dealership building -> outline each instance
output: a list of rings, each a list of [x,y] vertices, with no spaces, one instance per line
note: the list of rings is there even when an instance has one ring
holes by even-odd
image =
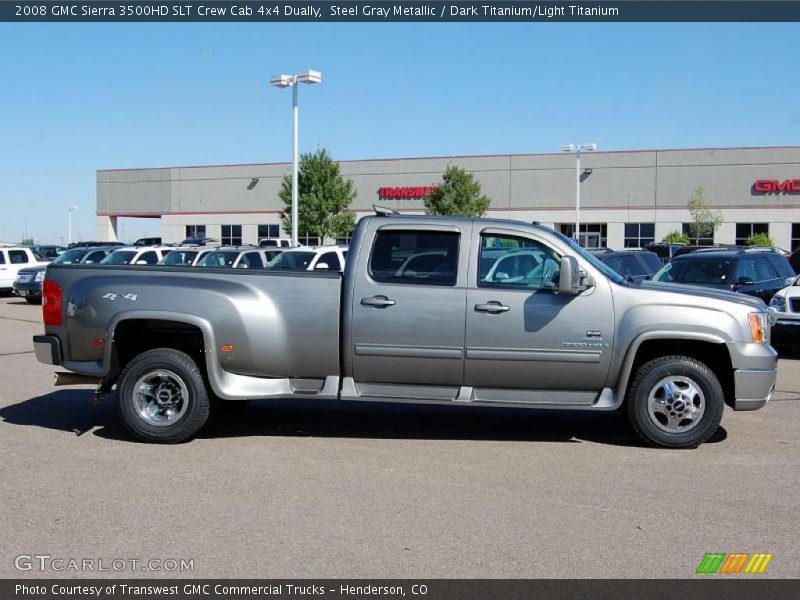
[[[742,243],[752,233],[768,233],[776,245],[788,249],[800,248],[800,146],[796,147],[709,148],[593,152],[581,154],[581,233],[586,243],[614,248],[640,247],[675,230],[687,231],[690,218],[687,205],[697,187],[703,186],[705,201],[722,213],[723,221],[712,236],[699,240],[703,243]],[[279,226],[283,205],[278,195],[282,178],[292,170],[290,163],[211,165],[157,168],[107,169],[97,171],[97,239],[116,240],[118,217],[159,218],[164,242],[177,242],[188,236],[209,236],[227,244],[257,243],[259,239],[286,236]],[[342,175],[353,181],[358,196],[350,207],[358,217],[370,214],[375,203],[411,214],[424,212],[422,197],[439,182],[447,165],[454,164],[474,174],[492,203],[485,216],[542,222],[572,236],[575,230],[576,155],[563,153],[341,160]],[[306,237],[300,241],[316,244],[316,240]]]

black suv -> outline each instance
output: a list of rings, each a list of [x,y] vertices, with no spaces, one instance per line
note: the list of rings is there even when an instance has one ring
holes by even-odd
[[[653,277],[653,281],[667,282],[696,285],[736,291],[760,298],[768,303],[773,294],[787,285],[787,279],[793,276],[792,268],[787,260],[778,252],[769,248],[720,250],[711,248],[697,251],[673,258],[672,262],[666,265]]]

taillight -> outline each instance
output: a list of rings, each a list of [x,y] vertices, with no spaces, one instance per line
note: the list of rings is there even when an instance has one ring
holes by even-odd
[[[43,283],[42,300],[43,323],[47,325],[61,325],[62,321],[62,288],[58,283],[46,278]]]

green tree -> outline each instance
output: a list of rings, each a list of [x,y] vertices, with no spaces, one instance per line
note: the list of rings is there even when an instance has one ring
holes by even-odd
[[[705,190],[703,186],[698,186],[688,204],[688,207],[692,220],[689,224],[689,231],[696,244],[699,242],[699,238],[713,236],[715,230],[724,221],[721,212],[710,206],[705,200]]]
[[[747,246],[775,246],[773,241],[768,234],[764,233],[759,233],[757,234],[753,234],[747,238],[746,242],[745,242]]]
[[[25,245],[27,246],[34,245],[34,239],[30,237],[28,237],[22,239],[21,245]]]
[[[355,225],[355,216],[348,208],[357,195],[352,180],[342,178],[339,164],[334,162],[326,149],[320,149],[315,152],[302,154],[299,165],[298,188],[298,231],[324,239],[344,237],[352,231]],[[291,206],[291,195],[292,183],[291,176],[287,175],[283,179],[279,195],[286,207],[281,217],[284,230],[291,234],[292,223]]]
[[[663,237],[662,242],[667,243],[677,243],[690,244],[691,241],[688,235],[674,229]]]
[[[481,193],[481,187],[479,182],[475,181],[473,175],[454,165],[449,165],[444,172],[442,184],[436,187],[427,194],[423,200],[427,213],[433,215],[451,215],[475,217],[480,217],[485,213],[490,204],[491,200]]]

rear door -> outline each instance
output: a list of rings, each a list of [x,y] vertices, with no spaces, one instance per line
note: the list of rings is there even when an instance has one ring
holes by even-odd
[[[363,395],[389,394],[388,388],[370,384],[406,384],[398,393],[408,397],[422,398],[435,396],[440,392],[443,399],[453,399],[463,379],[466,266],[472,222],[464,220],[462,225],[395,224],[389,222],[377,227],[371,248],[362,247],[352,274],[355,278],[351,308],[350,347],[353,377]],[[438,261],[425,261],[424,267],[414,270],[401,270],[402,265],[415,256],[437,252]]]

